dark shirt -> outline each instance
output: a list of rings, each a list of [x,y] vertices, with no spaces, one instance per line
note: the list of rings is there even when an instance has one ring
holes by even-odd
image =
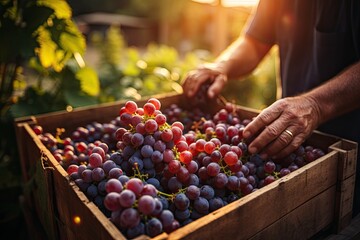
[[[262,42],[269,44],[277,44],[279,47],[281,80],[283,97],[300,94],[319,85],[333,77],[352,64],[359,61],[360,37],[360,1],[354,0],[261,0],[251,22],[248,27],[246,34]],[[321,126],[319,130],[344,138],[360,142],[360,109],[353,112],[332,120]],[[333,101],[342,100],[340,96]]]

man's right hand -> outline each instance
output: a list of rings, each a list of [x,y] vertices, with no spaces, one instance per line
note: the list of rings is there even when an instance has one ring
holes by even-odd
[[[210,84],[207,90],[207,95],[209,98],[213,98],[219,94],[226,84],[228,80],[227,76],[220,70],[219,66],[215,63],[209,63],[203,65],[196,69],[189,72],[186,76],[182,85],[184,93],[187,97],[191,98],[195,96],[204,84]]]

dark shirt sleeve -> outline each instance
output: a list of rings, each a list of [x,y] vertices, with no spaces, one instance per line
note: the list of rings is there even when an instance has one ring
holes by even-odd
[[[246,29],[245,34],[254,38],[264,43],[272,45],[276,43],[276,23],[277,19],[276,15],[279,0],[260,0],[258,5],[251,17]]]

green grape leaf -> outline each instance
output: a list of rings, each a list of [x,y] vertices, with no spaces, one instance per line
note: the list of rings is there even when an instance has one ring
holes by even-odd
[[[57,46],[51,39],[50,33],[46,29],[42,27],[38,29],[38,40],[40,47],[38,50],[38,55],[41,63],[43,67],[47,68],[52,66],[56,59],[55,54],[57,47]]]
[[[56,17],[60,19],[62,18],[67,19],[71,18],[72,14],[71,8],[65,0],[37,0],[37,4],[40,6],[45,6],[50,8],[54,10],[54,13]]]
[[[60,40],[59,44],[63,50],[73,53],[79,53],[82,55],[84,54],[85,50],[85,43],[84,39],[80,36],[72,34],[67,32],[63,32],[60,36]]]
[[[90,96],[94,97],[99,95],[100,89],[100,84],[99,79],[96,73],[92,68],[89,67],[85,67],[76,72],[76,78],[80,81],[80,85],[81,91],[82,91]]]

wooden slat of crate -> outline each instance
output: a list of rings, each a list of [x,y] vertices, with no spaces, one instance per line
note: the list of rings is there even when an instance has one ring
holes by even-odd
[[[331,150],[339,151],[338,170],[337,195],[336,196],[335,219],[334,232],[337,232],[341,230],[345,227],[351,222],[352,216],[353,201],[356,172],[357,156],[357,143],[350,141],[346,140],[342,140],[328,147]]]
[[[333,197],[336,190],[335,186],[332,187],[321,193],[284,216],[268,227],[262,230],[254,236],[250,238],[252,240],[259,239],[290,239],[294,240],[299,239],[310,239],[314,234],[326,229],[331,221],[334,217],[334,210],[335,200]]]
[[[53,202],[55,201],[50,193],[54,191],[53,189],[52,174],[51,170],[43,165],[41,160],[42,152],[38,146],[41,146],[42,144],[38,137],[33,132],[27,123],[19,123],[19,127],[16,129],[18,138],[18,145],[22,168],[22,173],[24,184],[23,183],[24,205],[25,209],[32,209],[26,213],[29,215],[36,214],[35,219],[41,223],[43,228],[46,230],[46,238],[54,238],[58,235],[57,230],[54,220],[54,215]]]

